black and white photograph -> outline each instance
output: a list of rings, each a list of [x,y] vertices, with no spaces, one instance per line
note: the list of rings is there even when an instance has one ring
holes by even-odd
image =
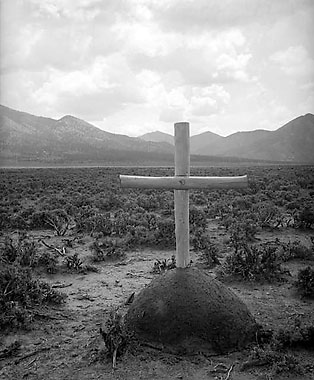
[[[0,0],[0,380],[11,380],[314,380],[314,0]]]

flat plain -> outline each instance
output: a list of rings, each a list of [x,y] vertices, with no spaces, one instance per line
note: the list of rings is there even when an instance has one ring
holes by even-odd
[[[131,294],[136,295],[154,278],[173,268],[175,248],[173,191],[120,189],[119,174],[165,176],[174,174],[172,167],[121,167],[10,169],[2,169],[0,214],[1,242],[0,300],[1,304],[0,379],[173,379],[314,379],[313,349],[314,345],[314,277],[314,166],[251,166],[245,167],[196,167],[191,169],[191,175],[204,176],[249,175],[249,188],[240,190],[190,191],[190,232],[192,264],[222,281],[244,301],[257,321],[263,328],[263,335],[256,338],[256,343],[245,350],[224,355],[201,352],[197,354],[181,356],[167,352],[157,345],[140,345],[131,339],[122,355],[117,358],[116,368],[112,369],[112,358],[99,331],[101,326],[104,330],[115,312],[125,313]],[[38,295],[42,288],[27,288],[31,281],[48,283],[44,296]],[[22,282],[26,271],[29,275],[27,284]]]

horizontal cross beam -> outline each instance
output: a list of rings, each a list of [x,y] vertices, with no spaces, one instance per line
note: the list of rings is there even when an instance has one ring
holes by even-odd
[[[233,188],[231,189],[247,188],[247,176],[219,177],[176,176],[174,177],[159,177],[137,176],[120,175],[120,179],[121,187],[126,188],[135,188],[158,189],[186,190],[193,189],[226,189]]]
[[[227,177],[198,177],[190,176],[190,148],[189,123],[185,122],[175,123],[175,177],[154,177],[132,176],[120,175],[120,179],[121,187],[126,188],[166,189],[170,189],[174,190],[176,235],[176,257],[177,267],[184,268],[190,264],[189,243],[189,190],[192,189],[238,189],[247,187],[247,176]]]

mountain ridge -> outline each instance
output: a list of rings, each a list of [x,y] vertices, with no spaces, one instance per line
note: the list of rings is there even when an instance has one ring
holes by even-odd
[[[108,161],[123,160],[127,162],[131,159],[139,163],[144,160],[158,160],[155,162],[173,162],[174,149],[173,144],[174,136],[158,131],[152,132],[141,136],[135,137],[104,131],[90,123],[71,115],[66,115],[57,120],[41,116],[37,116],[0,105],[0,159],[10,159],[32,161],[70,161],[76,160],[83,161]],[[196,135],[191,136],[190,145],[192,155],[204,155],[201,159],[206,161],[206,157],[217,157],[223,159],[250,160],[314,163],[314,114],[307,113],[292,120],[274,131],[259,130],[237,132],[225,137],[219,135],[209,131]],[[163,139],[167,141],[158,141]]]
[[[14,157],[17,160],[51,161],[74,160],[115,160],[115,157],[122,159],[122,155],[126,156],[129,155],[134,156],[134,153],[140,152],[139,157],[144,157],[156,154],[169,156],[173,156],[173,148],[170,144],[164,143],[152,143],[144,141],[124,135],[119,135],[104,131],[85,121],[70,115],[67,115],[57,120],[40,116],[35,116],[24,112],[16,111],[7,107],[0,105],[0,157],[2,160]]]
[[[241,131],[233,133],[225,137],[219,135],[208,131],[198,135],[191,136],[190,141],[190,149],[192,154],[209,155],[214,155],[222,157],[228,156],[244,158],[278,161],[314,162],[314,151],[312,147],[314,146],[314,114],[308,113],[295,118],[276,130],[272,131],[260,129],[249,131]]]

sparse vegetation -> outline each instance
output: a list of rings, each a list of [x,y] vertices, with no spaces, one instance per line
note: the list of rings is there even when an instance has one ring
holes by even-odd
[[[117,239],[107,238],[106,238],[101,241],[95,240],[91,246],[90,248],[92,252],[92,260],[95,262],[99,262],[111,260],[119,260],[124,258],[125,257],[125,253],[122,249]]]
[[[116,310],[112,310],[106,322],[104,331],[101,327],[100,332],[105,343],[107,350],[107,355],[111,358],[112,362],[112,367],[115,368],[116,364],[117,357],[121,356],[125,351],[131,335],[126,329],[123,320],[123,315]]]
[[[200,253],[199,258],[204,263],[207,268],[211,268],[216,265],[220,263],[218,256],[219,250],[216,244],[212,242],[209,236],[203,233],[202,229],[197,229],[192,237],[191,242],[193,246],[194,250]]]
[[[160,274],[172,269],[176,268],[176,260],[175,256],[173,256],[169,259],[165,259],[161,260],[158,259],[154,262],[153,267],[151,272],[156,274]]]
[[[243,371],[256,366],[261,367],[265,366],[270,367],[270,372],[272,376],[278,374],[287,373],[285,374],[292,373],[296,375],[304,375],[305,371],[304,367],[300,363],[298,359],[292,354],[279,352],[269,347],[264,348],[256,347],[251,350],[250,356],[246,362],[242,364],[242,371]]]
[[[228,255],[219,274],[221,278],[232,277],[249,281],[276,281],[280,280],[284,272],[281,266],[281,263],[278,256],[276,247],[267,245],[255,246],[246,244],[242,244],[239,249],[238,245],[234,252]]]
[[[17,264],[13,264],[2,261],[0,269],[0,329],[16,327],[24,327],[32,320],[34,308],[46,304],[58,304],[62,303],[64,299],[64,295],[54,290],[46,283],[33,278],[31,270],[27,268],[23,268]]]
[[[149,272],[162,273],[175,267],[175,260],[171,257],[175,244],[174,206],[172,191],[121,189],[116,174],[153,175],[160,176],[173,175],[173,168],[66,168],[55,169],[2,170],[1,174],[0,225],[1,262],[0,267],[0,327],[8,332],[21,327],[43,327],[40,331],[48,345],[44,347],[39,343],[38,352],[58,342],[58,350],[50,352],[52,362],[61,349],[64,354],[70,345],[60,334],[59,329],[73,338],[73,359],[85,363],[81,351],[87,351],[92,328],[99,338],[99,323],[112,305],[116,306],[122,295],[136,292],[153,278]],[[223,176],[249,174],[249,189],[240,190],[190,191],[190,216],[191,246],[196,264],[212,275],[219,274],[224,279],[230,278],[238,280],[229,284],[242,297],[259,320],[279,328],[252,351],[248,366],[258,364],[254,371],[268,374],[274,378],[278,375],[285,376],[286,370],[300,377],[312,369],[297,351],[308,352],[313,345],[313,319],[312,315],[314,242],[312,217],[313,205],[313,166],[283,167],[218,168],[192,168],[190,174],[200,176]],[[125,352],[128,335],[123,329],[123,320],[113,316],[103,330],[106,355],[112,360]],[[67,309],[71,310],[71,302],[79,307],[75,310],[75,321],[65,315],[56,321],[59,307],[50,316],[41,310],[52,310],[49,305],[62,303],[65,297],[54,289],[64,287],[69,296]],[[0,347],[0,356],[8,352],[23,358],[24,343],[16,351],[10,340],[4,347]],[[291,317],[297,310],[309,324],[297,326]],[[110,365],[103,360],[101,370],[107,374]],[[102,275],[82,276],[101,269]],[[167,357],[169,369],[176,364]],[[47,279],[52,286],[43,283],[38,277]],[[288,326],[281,326],[286,317]],[[141,348],[141,355],[145,355],[145,348]],[[152,370],[152,377],[160,375]],[[129,365],[127,354],[123,359]]]
[[[308,371],[305,365],[300,361],[298,356],[291,352],[291,349],[306,349],[311,350],[314,346],[314,325],[303,325],[300,318],[296,317],[286,328],[281,328],[276,331],[266,330],[260,330],[257,336],[257,343],[259,344],[251,349],[248,359],[241,365],[241,370],[244,371],[253,367],[268,367],[270,370],[270,376],[274,376],[278,374],[287,374],[291,373],[295,375],[303,375]]]

